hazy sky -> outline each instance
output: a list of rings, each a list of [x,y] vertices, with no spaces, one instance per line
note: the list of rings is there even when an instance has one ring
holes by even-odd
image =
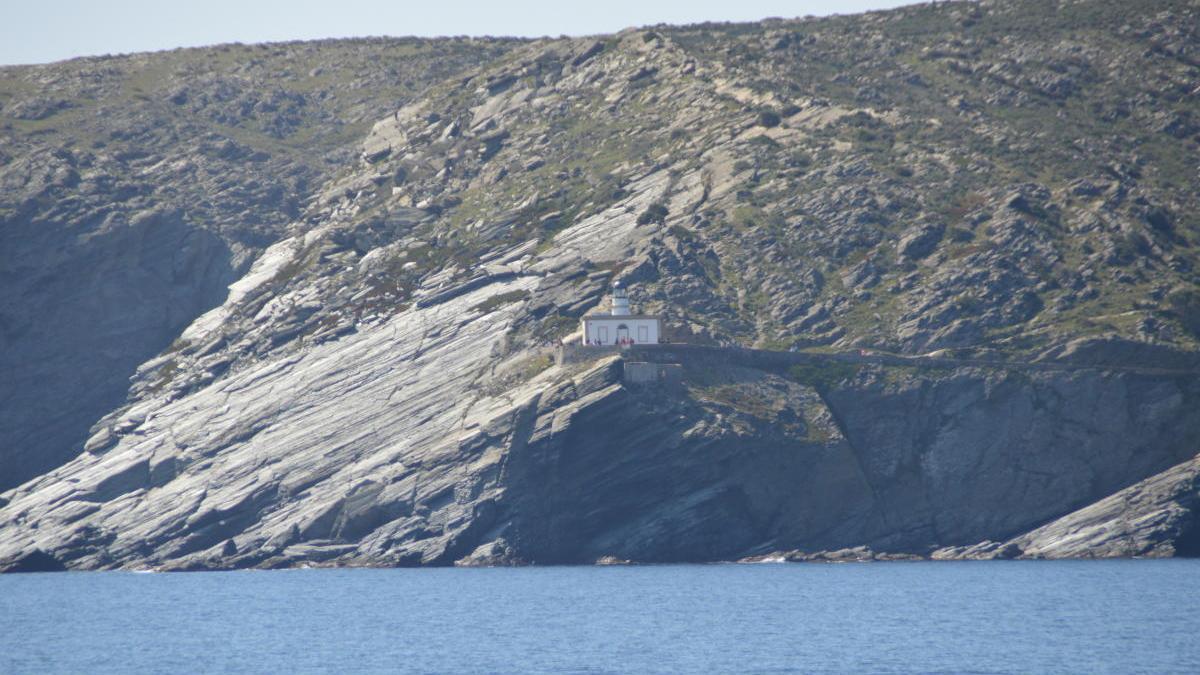
[[[910,4],[912,0],[495,0],[491,2],[456,0],[383,1],[345,0],[4,0],[0,10],[0,64],[41,63],[84,55],[112,54],[234,42],[254,42],[375,35],[482,35],[557,36],[613,32],[631,26],[659,23],[692,23],[704,21],[746,21],[775,16],[786,17],[851,13]]]

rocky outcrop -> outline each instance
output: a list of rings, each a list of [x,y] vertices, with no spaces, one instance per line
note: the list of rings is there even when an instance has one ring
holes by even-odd
[[[690,397],[663,397],[663,392],[611,385],[558,407],[538,411],[528,439],[509,458],[506,513],[511,514],[500,535],[524,559],[535,562],[591,562],[607,558],[641,561],[729,560],[775,541],[832,541],[872,527],[874,517],[869,506],[869,493],[852,454],[819,397],[810,388],[752,371],[733,370],[718,385],[693,389]],[[547,392],[551,404],[563,396],[563,389]]]
[[[1019,548],[1023,557],[1040,558],[1163,557],[1200,555],[1200,508],[1200,460],[1192,459],[1015,539],[1009,544]]]
[[[1182,463],[1096,502],[1006,542],[987,541],[969,546],[940,549],[932,554],[935,559],[1058,558],[1170,557],[1177,556],[1197,557],[1200,553],[1200,479],[1200,456]]]

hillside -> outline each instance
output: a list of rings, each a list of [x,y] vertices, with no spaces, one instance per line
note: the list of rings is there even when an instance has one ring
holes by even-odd
[[[251,46],[235,45],[128,56],[78,59],[58,64],[0,68],[0,373],[0,490],[55,467],[77,454],[91,424],[122,402],[135,367],[169,345],[196,316],[224,299],[226,286],[241,276],[267,245],[279,239],[316,190],[353,158],[354,148],[373,120],[434,84],[505,52],[512,41],[355,40]]]
[[[1157,554],[1186,551],[1196,531],[1188,463],[1200,449],[1198,214],[1197,10],[1194,3],[1096,1],[941,3],[847,17],[640,29],[594,38],[540,40],[348,41],[191,50],[0,70],[4,203],[0,205],[0,317],[5,371],[0,493],[0,560],[42,550],[67,567],[420,564],[722,559],[867,546],[890,555]],[[640,308],[666,316],[675,341],[787,351],[929,353],[959,360],[933,368],[883,364],[782,370],[717,363],[687,365],[683,389],[666,395],[626,385],[619,360],[555,366],[544,348],[571,332],[619,278]],[[1092,548],[1056,547],[1040,529],[1127,488],[1137,492],[1114,522],[1147,516]],[[1078,365],[1050,372],[972,364],[979,361]]]

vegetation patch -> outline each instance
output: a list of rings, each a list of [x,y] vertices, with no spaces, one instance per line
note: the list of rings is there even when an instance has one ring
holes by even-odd
[[[528,299],[531,295],[528,290],[519,289],[495,295],[488,298],[472,307],[472,311],[479,311],[485,313],[490,312],[499,307],[514,302]]]
[[[173,359],[168,361],[158,369],[156,379],[149,389],[152,394],[158,393],[170,384],[179,370],[179,364]]]
[[[820,390],[828,389],[844,381],[854,378],[863,367],[859,364],[849,363],[830,359],[806,364],[797,364],[790,367],[787,372],[788,377],[798,383],[808,385]]]
[[[544,353],[528,358],[522,362],[518,371],[522,379],[529,380],[547,370],[554,365],[554,358],[549,353]]]
[[[714,403],[726,406],[735,410],[760,419],[772,419],[777,413],[776,401],[765,395],[759,388],[736,384],[721,385],[708,387],[699,390],[700,397]]]
[[[645,225],[653,223],[662,224],[669,212],[667,206],[659,202],[655,202],[648,207],[643,213],[638,216],[637,225]]]

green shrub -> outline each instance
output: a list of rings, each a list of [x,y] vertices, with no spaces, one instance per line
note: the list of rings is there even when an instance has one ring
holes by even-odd
[[[1175,287],[1168,295],[1166,299],[1170,308],[1178,317],[1182,325],[1195,336],[1200,337],[1200,291],[1195,288],[1184,286]]]
[[[769,109],[760,111],[758,115],[757,121],[760,126],[770,128],[778,126],[782,122],[780,115],[774,111]]]
[[[670,227],[668,231],[679,240],[684,241],[695,239],[695,234],[686,228],[677,224]]]
[[[646,225],[652,223],[659,224],[663,223],[669,212],[667,207],[660,202],[655,202],[648,207],[646,211],[639,215],[637,222],[638,225]]]

